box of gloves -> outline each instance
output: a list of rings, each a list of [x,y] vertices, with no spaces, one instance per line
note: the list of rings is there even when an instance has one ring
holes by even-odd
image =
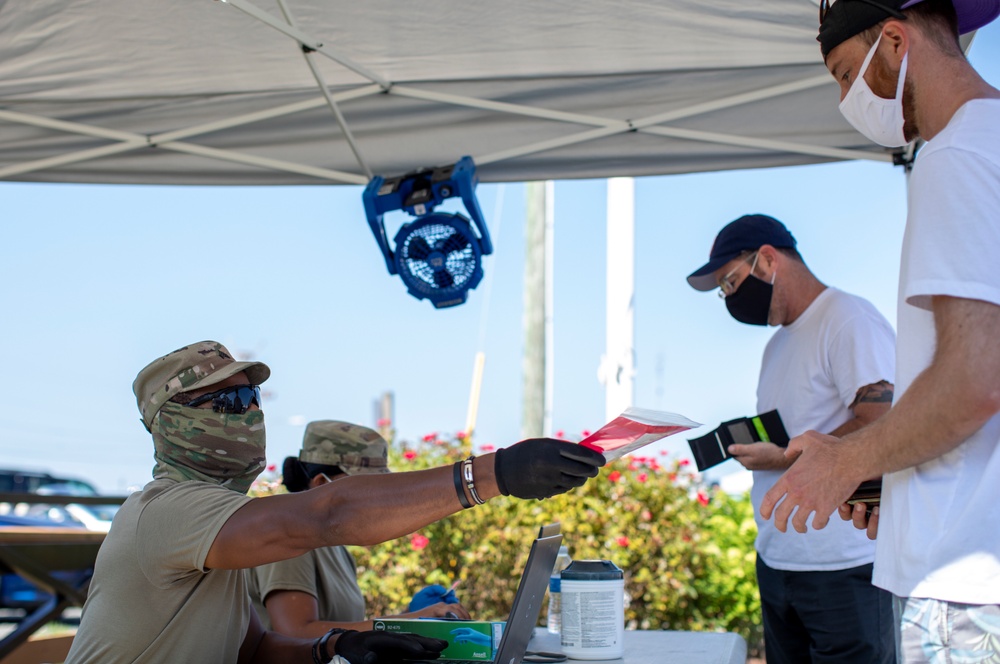
[[[492,622],[467,620],[375,618],[373,630],[397,633],[408,633],[440,639],[448,641],[449,645],[441,654],[439,661],[463,660],[489,662],[493,660],[499,647],[506,622]]]

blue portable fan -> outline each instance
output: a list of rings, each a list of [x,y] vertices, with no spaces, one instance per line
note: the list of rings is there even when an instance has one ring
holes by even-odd
[[[389,274],[399,274],[410,294],[419,299],[427,299],[438,309],[465,303],[468,291],[479,285],[483,275],[482,256],[492,253],[492,244],[474,191],[477,184],[474,165],[471,157],[464,157],[453,165],[417,171],[393,178],[374,177],[363,192],[363,199],[369,224],[383,254]],[[417,219],[404,223],[394,237],[394,249],[389,246],[383,219],[385,212],[403,210]],[[461,214],[434,212],[434,208],[444,200],[456,196],[461,198],[471,219]]]

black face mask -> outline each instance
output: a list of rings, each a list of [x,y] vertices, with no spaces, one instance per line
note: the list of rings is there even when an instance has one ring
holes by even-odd
[[[740,322],[752,325],[767,326],[768,318],[773,292],[773,285],[762,280],[750,274],[733,293],[725,298],[726,307],[733,318]]]

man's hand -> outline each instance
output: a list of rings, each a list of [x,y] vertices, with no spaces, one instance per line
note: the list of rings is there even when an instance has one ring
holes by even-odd
[[[424,607],[418,610],[402,614],[396,617],[409,619],[418,618],[449,618],[456,617],[462,620],[470,620],[471,616],[467,610],[459,603],[453,603],[439,602],[432,605]]]
[[[352,664],[397,664],[403,660],[409,659],[418,660],[437,659],[442,651],[448,646],[448,641],[411,634],[351,630],[339,635],[334,646],[335,652]]]
[[[856,529],[865,530],[869,539],[875,540],[877,535],[879,519],[879,505],[873,506],[870,518],[867,513],[867,504],[863,503],[857,503],[853,505],[845,503],[839,507],[839,514],[842,519],[846,521],[852,521]]]
[[[525,440],[507,448],[500,448],[495,454],[495,476],[500,493],[526,499],[541,499],[560,494],[583,485],[588,478],[595,477],[606,461],[603,455],[580,445],[552,439],[541,438]]]
[[[773,511],[775,525],[779,531],[786,532],[790,516],[795,530],[804,534],[807,530],[807,522],[811,513],[816,512],[812,522],[813,529],[822,529],[827,525],[830,515],[844,503],[864,478],[863,469],[859,478],[859,469],[852,456],[852,448],[834,437],[810,431],[791,440],[784,455],[795,462],[765,495],[760,508],[760,514],[765,519],[770,519]]]
[[[774,443],[764,442],[759,442],[748,444],[731,444],[727,449],[730,455],[748,470],[782,470],[788,468],[793,460],[785,456],[785,450]]]

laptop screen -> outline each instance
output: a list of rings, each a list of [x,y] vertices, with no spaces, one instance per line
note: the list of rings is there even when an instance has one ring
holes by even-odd
[[[533,543],[512,607],[494,664],[520,664],[538,620],[550,576],[551,576],[562,540],[562,536],[559,532],[559,523],[541,527],[540,535]]]

